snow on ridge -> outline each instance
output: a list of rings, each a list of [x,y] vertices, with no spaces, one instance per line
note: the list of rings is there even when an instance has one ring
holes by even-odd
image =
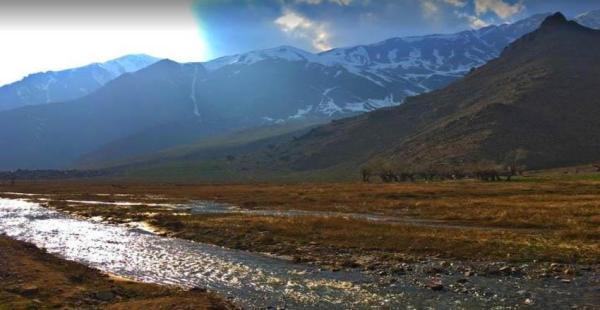
[[[382,81],[390,81],[389,73],[377,72],[372,71],[411,70],[434,71],[438,74],[443,71],[465,65],[473,66],[482,64],[491,58],[497,56],[496,46],[487,41],[483,37],[496,31],[502,31],[508,34],[518,33],[535,26],[543,15],[539,14],[512,24],[494,25],[475,30],[467,30],[451,34],[438,34],[397,38],[393,38],[369,45],[361,45],[345,48],[338,48],[316,54],[289,46],[282,46],[269,49],[253,51],[248,53],[222,57],[202,64],[211,72],[228,65],[238,64],[243,65],[250,65],[267,59],[281,59],[291,61],[303,61],[328,66],[340,66],[351,74],[368,79],[382,87]],[[478,48],[473,50],[476,54],[465,53],[462,59],[466,58],[475,61],[470,63],[461,63],[461,58],[455,59],[452,54],[446,57],[441,55],[448,55],[442,51],[442,45],[455,44],[465,45],[467,41],[480,42],[480,46],[485,46],[484,50]],[[439,40],[447,42],[439,44]],[[371,55],[378,55],[378,57],[371,57]]]
[[[297,119],[301,118],[310,113],[313,109],[313,105],[309,105],[302,109],[298,109],[297,113],[293,115],[288,117],[288,119]]]
[[[246,53],[223,57],[203,63],[206,69],[210,71],[215,71],[227,65],[240,64],[250,65],[264,60],[277,59],[281,59],[289,61],[298,61],[319,62],[317,55],[301,49],[290,46],[282,46],[274,48],[254,51]]]
[[[101,68],[109,72],[114,78],[125,73],[129,73],[137,71],[157,62],[159,59],[143,54],[137,55],[128,55],[102,63],[96,64]]]
[[[575,17],[575,21],[583,26],[595,29],[600,29],[600,8],[599,10],[595,10],[587,12],[586,12]]]
[[[402,104],[405,97],[412,96],[429,91],[433,88],[428,79],[439,76],[449,79],[462,76],[474,67],[480,66],[489,60],[497,56],[506,43],[526,32],[535,29],[541,16],[533,16],[512,24],[494,25],[475,30],[467,30],[452,34],[438,34],[415,37],[394,38],[369,45],[361,45],[345,48],[339,48],[316,54],[289,46],[284,46],[218,58],[202,64],[209,72],[231,65],[240,66],[249,65],[268,60],[281,60],[321,65],[327,67],[327,74],[335,78],[342,76],[360,77],[374,83],[368,87],[374,87],[384,91],[392,87],[399,87],[395,97],[391,94],[384,98],[365,98],[361,96],[348,100],[347,93],[340,97],[334,87],[316,90],[322,96],[283,119],[295,119],[314,114],[318,114],[331,116],[338,113],[365,112],[380,108]],[[274,122],[272,118],[264,117],[265,121]],[[231,71],[240,70],[244,67],[234,67]]]
[[[395,95],[391,94],[382,99],[367,99],[363,101],[346,103],[344,106],[344,109],[351,112],[367,112],[372,111],[379,108],[395,106],[399,105],[403,102],[397,102],[394,100],[394,96]]]

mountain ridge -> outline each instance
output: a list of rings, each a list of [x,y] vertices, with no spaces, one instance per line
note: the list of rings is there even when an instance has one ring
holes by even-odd
[[[524,36],[505,49],[501,56],[471,73],[463,79],[443,89],[412,98],[401,106],[373,112],[320,127],[291,144],[286,152],[297,155],[290,165],[299,170],[332,168],[344,162],[353,161],[356,165],[372,163],[380,160],[418,167],[447,163],[454,165],[485,160],[501,163],[512,151],[523,149],[528,155],[524,162],[531,167],[544,167],[593,161],[600,159],[600,122],[589,116],[597,113],[600,108],[594,101],[599,95],[593,86],[600,70],[597,65],[600,55],[594,54],[594,46],[600,47],[600,32],[566,21],[562,15],[554,15],[536,31]],[[578,102],[569,105],[570,100]]]
[[[210,149],[194,155],[194,148],[177,158],[175,151],[157,154],[147,161],[121,162],[119,167],[129,177],[156,177],[166,174],[178,179],[168,171],[180,171],[181,179],[210,181],[277,180],[345,180],[358,178],[362,167],[376,173],[383,169],[393,169],[398,172],[415,172],[464,170],[491,167],[514,162],[531,169],[586,164],[600,160],[600,120],[594,117],[600,113],[599,94],[596,85],[600,83],[600,55],[594,51],[600,49],[600,31],[589,29],[567,20],[560,13],[547,18],[537,30],[522,37],[503,50],[500,57],[472,71],[464,78],[442,89],[408,99],[403,105],[381,109],[349,118],[342,119],[294,134],[286,140],[271,139],[260,149],[248,148],[240,152],[219,153]],[[194,175],[183,172],[192,171]]]
[[[108,82],[124,74],[136,71],[154,63],[159,59],[143,54],[133,54],[124,56],[102,63],[94,63],[70,69],[41,72],[30,74],[18,81],[0,86],[0,111],[8,110],[25,106],[44,104],[55,102],[74,100],[86,96],[103,86]]]
[[[388,60],[398,60],[389,66],[375,67],[379,72],[354,72],[338,64],[330,65],[305,61],[311,55],[291,47],[277,48],[237,57],[232,63],[226,59],[214,60],[225,66],[210,67],[208,63],[194,63],[182,64],[169,60],[160,61],[137,72],[120,76],[88,96],[68,102],[37,106],[0,113],[0,147],[12,149],[11,154],[0,154],[0,169],[27,168],[53,168],[68,167],[83,158],[98,158],[94,154],[100,154],[115,162],[198,140],[213,135],[294,121],[321,122],[397,105],[412,95],[425,91],[425,88],[414,88],[415,82],[424,77],[438,88],[463,75],[457,74],[449,80],[425,70],[439,57],[453,54],[460,59],[473,53],[450,48],[443,53],[438,50],[436,44],[447,43],[447,38],[439,42],[439,35],[424,39],[411,39],[398,45],[379,44],[365,54],[374,60],[385,54]],[[514,24],[486,28],[479,33],[495,40],[501,46],[515,34],[524,32],[532,26],[541,24],[540,15]],[[450,38],[456,44],[474,52],[473,46],[464,46],[464,39],[476,39],[471,30]],[[349,48],[341,59],[348,56],[360,63],[368,58],[361,58],[357,48]],[[280,54],[298,61],[289,61],[271,56]],[[407,43],[422,44],[417,58],[416,47]],[[397,74],[396,79],[385,79],[385,74]],[[411,78],[402,78],[406,72]],[[494,54],[500,52],[494,47]]]

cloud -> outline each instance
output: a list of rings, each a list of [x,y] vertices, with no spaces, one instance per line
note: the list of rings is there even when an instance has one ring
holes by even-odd
[[[476,29],[482,28],[490,25],[491,24],[480,17],[476,15],[473,15],[455,10],[454,13],[458,18],[466,20],[471,28]]]
[[[467,0],[442,0],[447,4],[449,4],[456,7],[465,7],[467,3]]]
[[[467,15],[466,17],[469,22],[470,27],[476,29],[482,28],[490,25],[491,24],[487,22],[480,18],[476,16]]]
[[[512,5],[501,0],[475,0],[475,13],[479,16],[488,12],[492,12],[501,18],[506,19],[520,12],[524,7],[523,3],[519,2]]]
[[[284,13],[283,15],[277,18],[274,22],[282,31],[296,37],[309,40],[314,48],[319,51],[323,51],[331,49],[331,45],[329,42],[330,36],[324,24],[315,22],[299,14],[288,9]]]
[[[320,4],[323,2],[328,2],[340,5],[341,6],[346,6],[351,4],[353,0],[296,0],[297,3],[304,3],[311,4],[315,5]]]
[[[425,0],[421,1],[421,8],[425,17],[428,18],[436,18],[440,10],[439,6],[434,2],[430,0]]]

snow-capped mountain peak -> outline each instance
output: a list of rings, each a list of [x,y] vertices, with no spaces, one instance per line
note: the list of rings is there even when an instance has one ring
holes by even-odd
[[[137,71],[150,65],[156,63],[159,59],[148,55],[142,54],[131,54],[133,55],[128,55],[102,63],[98,64],[102,68],[107,70],[118,76],[124,73],[128,73]]]
[[[246,53],[223,57],[207,62],[203,64],[207,70],[212,71],[216,70],[228,65],[242,64],[245,65],[251,65],[261,61],[268,60],[302,61],[307,61],[312,62],[316,61],[317,57],[316,55],[307,51],[294,47],[286,45],[268,49],[253,51]]]
[[[596,10],[595,10],[584,13],[577,16],[576,15],[575,21],[584,26],[595,29],[600,29],[600,9]]]
[[[240,73],[251,67],[257,68],[253,72],[259,72],[264,65],[272,69],[279,63],[302,62],[307,65],[298,67],[314,75],[314,71],[320,71],[319,83],[302,94],[303,98],[297,99],[301,103],[290,117],[294,118],[313,115],[331,117],[339,117],[349,114],[371,111],[378,108],[400,104],[408,97],[440,88],[465,75],[473,68],[480,66],[497,57],[507,45],[525,34],[535,30],[549,14],[538,14],[512,24],[493,25],[476,30],[467,30],[456,33],[392,38],[372,44],[338,48],[316,54],[290,46],[283,46],[223,57],[201,64],[210,72],[224,70],[225,75],[239,77]],[[282,115],[264,115],[264,119],[282,119]],[[305,102],[305,98],[315,98],[310,102]],[[362,85],[359,88],[352,85]],[[286,70],[282,65],[281,70]]]
[[[126,73],[137,71],[154,63],[159,59],[146,55],[128,55],[102,63],[96,63],[76,68],[59,71],[50,71],[31,74],[19,81],[0,87],[0,111],[24,106],[71,100],[85,96],[105,85],[108,82]]]

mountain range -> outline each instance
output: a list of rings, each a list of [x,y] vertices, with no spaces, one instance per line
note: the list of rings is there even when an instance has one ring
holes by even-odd
[[[455,166],[485,162],[504,163],[519,152],[520,161],[529,168],[544,168],[587,163],[600,160],[600,107],[597,87],[600,83],[600,32],[584,27],[558,13],[546,19],[538,30],[524,36],[507,47],[498,58],[475,70],[462,79],[442,89],[409,99],[401,106],[376,111],[356,117],[342,120],[320,127],[280,148],[279,153],[287,159],[280,165],[300,170],[317,170],[362,165],[383,160],[402,166],[423,167],[445,164]]]
[[[159,59],[146,55],[128,55],[102,63],[96,63],[73,69],[35,73],[28,76],[19,81],[0,87],[0,111],[26,106],[66,101],[82,97],[91,93],[103,86],[108,82],[126,73],[134,72],[155,63]]]
[[[150,178],[167,175],[175,179],[220,181],[243,180],[334,178],[358,178],[360,167],[376,167],[386,162],[400,169],[404,167],[424,171],[433,167],[466,167],[482,163],[498,164],[518,160],[520,164],[532,169],[581,164],[600,161],[600,118],[599,94],[596,87],[600,82],[600,31],[584,27],[558,13],[547,18],[537,30],[522,37],[509,45],[498,58],[470,72],[466,77],[439,90],[408,98],[401,106],[384,108],[357,116],[338,120],[302,131],[270,138],[251,139],[242,147],[196,145],[187,149],[179,148],[145,157],[135,161],[119,163],[124,174],[130,177]],[[168,175],[174,170],[178,175]]]
[[[287,46],[220,58],[209,62],[184,64],[163,60],[138,71],[120,76],[89,95],[71,101],[22,108],[0,113],[0,147],[12,151],[0,154],[0,169],[29,168],[65,168],[88,158],[115,161],[139,156],[205,138],[263,126],[283,125],[287,122],[305,122],[310,125],[410,102],[415,95],[444,87],[497,56],[512,41],[536,29],[548,15],[543,13],[515,23],[462,32],[455,34],[390,39],[376,44],[336,49],[318,55]]]

